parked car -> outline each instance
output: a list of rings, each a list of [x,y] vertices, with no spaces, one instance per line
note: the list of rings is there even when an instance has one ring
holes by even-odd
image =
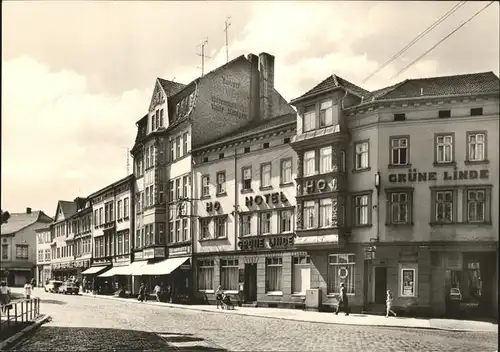
[[[79,292],[79,288],[74,283],[70,281],[65,281],[59,288],[59,293],[68,294],[78,294]]]
[[[62,281],[54,280],[49,280],[47,284],[46,284],[44,288],[45,292],[57,293],[59,292],[59,288],[63,283]]]

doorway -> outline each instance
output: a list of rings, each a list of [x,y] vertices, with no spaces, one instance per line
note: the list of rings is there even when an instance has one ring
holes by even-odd
[[[251,302],[257,302],[257,264],[245,264],[244,287],[244,299],[246,303]]]
[[[385,304],[386,300],[387,280],[387,268],[385,267],[375,267],[375,283],[374,281],[375,289],[375,298],[374,300],[376,304]]]

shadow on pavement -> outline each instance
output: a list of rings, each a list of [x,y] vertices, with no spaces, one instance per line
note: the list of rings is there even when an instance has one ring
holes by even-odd
[[[205,351],[220,352],[224,352],[229,350],[218,348],[209,347],[201,346],[188,346],[182,347],[176,347],[176,350],[179,351]]]
[[[20,322],[16,323],[12,322],[10,326],[8,326],[6,321],[1,321],[0,324],[0,342],[1,342],[21,331],[28,326],[32,324],[32,322]]]
[[[58,301],[60,300],[44,299],[40,299],[40,302],[43,303],[51,304],[62,305],[66,305],[67,303],[68,302]]]

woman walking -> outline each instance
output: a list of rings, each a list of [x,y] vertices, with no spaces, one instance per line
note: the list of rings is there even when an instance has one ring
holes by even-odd
[[[397,314],[393,311],[392,310],[392,306],[393,298],[392,293],[390,289],[387,290],[386,303],[386,318],[388,318],[390,313],[392,313],[395,317],[396,315]]]

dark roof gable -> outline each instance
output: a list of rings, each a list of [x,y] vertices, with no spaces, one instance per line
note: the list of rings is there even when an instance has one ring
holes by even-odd
[[[162,87],[168,97],[175,95],[180,92],[180,91],[186,87],[184,84],[168,80],[163,79],[158,77],[158,81]]]

